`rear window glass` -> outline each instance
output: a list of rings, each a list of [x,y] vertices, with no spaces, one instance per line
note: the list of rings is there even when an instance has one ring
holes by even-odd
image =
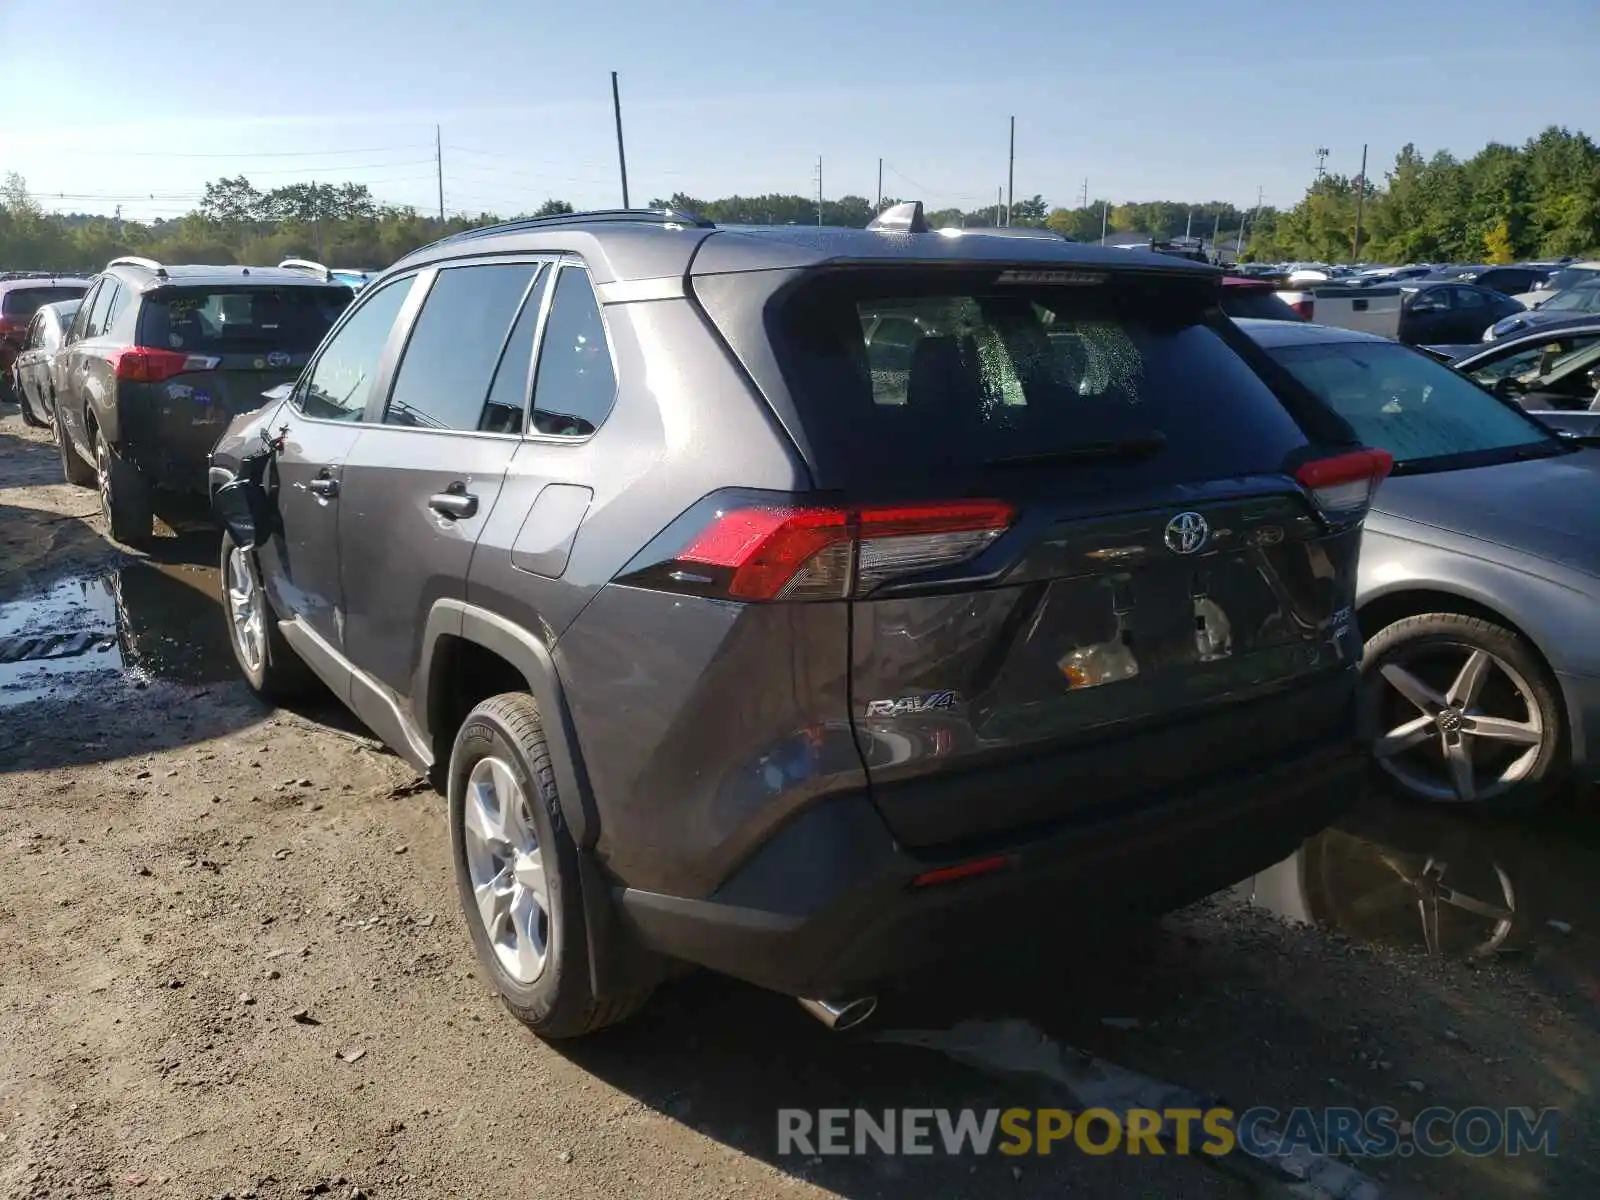
[[[1228,316],[1235,319],[1244,319],[1248,318],[1289,321],[1299,321],[1303,319],[1273,290],[1257,288],[1225,287],[1222,296],[1221,307]]]
[[[1271,390],[1200,315],[1214,292],[1177,294],[1174,285],[1146,279],[1085,286],[1007,286],[994,280],[968,288],[951,288],[944,277],[919,274],[921,288],[865,272],[826,277],[800,290],[768,323],[815,457],[828,463],[821,473],[852,484],[888,475],[916,475],[943,466],[980,469],[995,459],[1073,450],[1097,443],[1147,440],[1152,433],[1164,435],[1166,444],[1136,472],[1168,481],[1280,470],[1286,453],[1306,443],[1305,435]]]
[[[40,307],[57,302],[81,298],[87,292],[87,285],[72,287],[37,287],[7,289],[0,300],[0,315],[15,319],[30,318]]]
[[[188,288],[162,290],[146,297],[139,333],[140,344],[160,348],[221,354],[281,351],[297,355],[311,352],[349,304],[355,294],[346,287],[234,287],[213,289]]]
[[[1392,343],[1356,341],[1273,348],[1269,353],[1350,423],[1365,444],[1389,451],[1398,464],[1406,465],[1548,442],[1551,437],[1542,427],[1453,370],[1409,349]]]

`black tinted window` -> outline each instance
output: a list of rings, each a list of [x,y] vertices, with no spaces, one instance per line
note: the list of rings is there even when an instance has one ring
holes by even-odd
[[[514,318],[536,272],[538,266],[526,263],[449,268],[439,272],[411,332],[383,418],[386,423],[433,429],[478,430],[484,411],[487,391]]]
[[[414,279],[405,277],[372,293],[322,350],[303,386],[297,390],[297,405],[310,417],[332,420],[358,420],[362,414],[389,335]]]
[[[1087,287],[995,284],[992,276],[966,291],[918,272],[909,287],[864,273],[817,281],[768,320],[810,443],[824,474],[854,486],[894,476],[927,476],[930,468],[981,469],[999,459],[1079,449],[1089,444],[1165,437],[1165,445],[1144,462],[1117,468],[1129,478],[1194,479],[1279,470],[1288,451],[1305,444],[1305,436],[1278,398],[1200,314],[1215,293],[1174,294],[1161,284],[1113,280]],[[865,330],[891,316],[913,324],[920,333],[911,346],[869,344]]]
[[[1298,321],[1303,320],[1275,291],[1258,288],[1224,287],[1220,306],[1228,316],[1237,319],[1249,318],[1275,320]]]
[[[584,270],[568,267],[560,272],[541,346],[534,400],[534,426],[540,433],[579,436],[594,432],[607,415],[615,399],[616,381],[598,302]]]
[[[1451,289],[1453,294],[1454,306],[1458,309],[1481,309],[1487,307],[1488,302],[1484,293],[1470,288]]]
[[[532,362],[533,345],[541,304],[541,298],[549,277],[546,273],[527,293],[495,372],[479,428],[488,432],[521,434],[524,430]]]
[[[122,286],[113,279],[107,278],[96,293],[85,331],[85,337],[98,337],[106,330],[106,319],[112,301]]]
[[[79,298],[85,294],[86,286],[69,287],[50,287],[16,288],[5,291],[0,300],[0,315],[15,320],[20,320],[31,317],[43,305]]]
[[[304,355],[314,350],[354,297],[346,287],[228,287],[162,289],[147,295],[138,335],[141,345],[201,353],[262,355],[275,351]]]

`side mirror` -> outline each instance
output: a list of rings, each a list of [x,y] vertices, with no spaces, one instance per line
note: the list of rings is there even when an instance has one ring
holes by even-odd
[[[1492,388],[1493,394],[1504,400],[1515,401],[1526,394],[1526,388],[1516,377],[1507,375],[1497,379]]]

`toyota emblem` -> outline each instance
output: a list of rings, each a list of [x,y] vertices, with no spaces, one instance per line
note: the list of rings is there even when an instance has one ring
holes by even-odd
[[[266,357],[266,361],[268,366],[276,368],[280,368],[288,365],[291,357],[287,352],[279,351],[272,351]]]
[[[1210,534],[1209,525],[1203,516],[1194,512],[1184,512],[1171,517],[1164,530],[1164,543],[1169,550],[1180,555],[1190,555],[1199,551],[1205,546]]]

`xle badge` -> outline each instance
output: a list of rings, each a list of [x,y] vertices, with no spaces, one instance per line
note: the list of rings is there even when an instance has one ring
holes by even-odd
[[[865,708],[867,717],[907,715],[951,709],[957,702],[956,692],[946,690],[923,695],[870,701]]]

